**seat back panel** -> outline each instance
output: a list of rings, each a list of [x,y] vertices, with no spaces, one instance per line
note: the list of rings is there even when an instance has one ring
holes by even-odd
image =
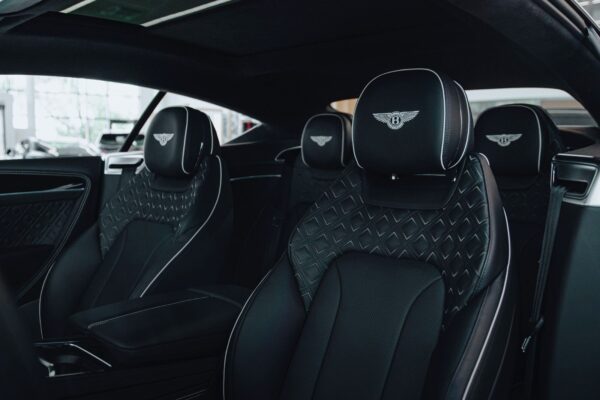
[[[363,180],[361,170],[350,167],[339,180],[335,182],[311,208],[298,225],[290,242],[290,261],[295,271],[301,293],[307,310],[310,305],[323,275],[333,260],[344,253],[353,251],[376,254],[399,259],[411,259],[426,262],[438,268],[445,282],[446,291],[445,322],[449,321],[452,315],[464,307],[480,285],[479,279],[485,264],[489,241],[490,221],[484,177],[479,159],[470,155],[466,163],[451,197],[443,208],[435,210],[421,210],[397,209],[367,204],[363,191]]]
[[[334,398],[357,399],[387,399],[403,397],[419,398],[431,356],[440,331],[444,304],[444,285],[439,271],[429,264],[411,260],[397,260],[375,255],[356,253],[347,253],[334,261],[326,272],[307,317],[283,390],[282,399],[329,399]]]

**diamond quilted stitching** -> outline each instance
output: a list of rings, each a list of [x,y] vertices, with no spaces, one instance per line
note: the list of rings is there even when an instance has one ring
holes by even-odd
[[[438,267],[446,284],[447,294],[445,309],[445,322],[463,307],[474,293],[476,282],[485,259],[485,254],[489,241],[489,221],[481,166],[476,158],[470,157],[457,183],[457,189],[445,208],[438,210],[408,210],[392,209],[366,204],[362,195],[361,171],[355,167],[348,169],[341,178],[332,185],[301,222],[290,242],[290,257],[305,307],[308,309],[322,277],[331,262],[345,252],[357,251],[396,257],[415,259],[427,262]]]
[[[205,178],[209,159],[205,158],[200,166],[198,174],[192,178],[187,190],[180,192],[164,192],[153,189],[151,185],[153,175],[146,169],[131,177],[127,183],[112,197],[102,209],[99,218],[101,252],[104,256],[124,228],[133,220],[139,219],[171,225],[174,230],[178,229],[181,221],[196,202],[198,191]]]

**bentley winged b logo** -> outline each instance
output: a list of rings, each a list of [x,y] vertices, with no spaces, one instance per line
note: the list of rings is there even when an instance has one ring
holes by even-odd
[[[419,110],[414,111],[408,111],[400,112],[396,111],[389,113],[374,113],[373,115],[375,119],[386,124],[390,129],[395,130],[402,128],[404,124],[412,120],[419,114]]]
[[[319,146],[322,147],[332,139],[332,136],[312,136],[309,138]]]
[[[505,147],[509,146],[512,142],[516,141],[522,137],[522,134],[500,134],[496,135],[486,135],[486,138],[491,141],[496,143],[501,147]]]
[[[157,134],[153,134],[153,136],[159,143],[162,147],[166,146],[167,143],[173,138],[174,134],[172,133],[155,133]]]

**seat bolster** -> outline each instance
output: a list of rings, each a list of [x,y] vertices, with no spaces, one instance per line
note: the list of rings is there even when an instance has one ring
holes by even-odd
[[[67,334],[64,321],[76,311],[82,296],[102,260],[99,241],[98,226],[95,224],[77,238],[50,268],[42,286],[39,305],[39,316],[41,335],[42,339],[63,337]]]
[[[516,307],[515,274],[505,270],[481,294],[473,298],[471,303],[458,314],[441,337],[432,361],[427,380],[425,399],[473,399],[488,398],[495,390],[499,389],[498,376],[504,365],[508,365],[508,359],[515,353],[511,349],[516,348],[515,338],[514,317]]]
[[[480,272],[479,278],[475,286],[475,293],[481,292],[503,272],[507,269],[510,257],[510,238],[507,221],[499,191],[492,171],[485,157],[480,154],[476,154],[481,166],[488,204],[489,226],[489,242],[485,260]]]
[[[174,240],[164,244],[163,248],[153,253],[147,264],[130,297],[140,297],[151,294],[174,290],[184,289],[190,286],[213,284],[218,280],[220,271],[215,266],[223,265],[233,227],[232,196],[227,169],[220,156],[211,156],[206,171],[207,176],[205,181],[198,191],[196,204],[182,222]],[[202,254],[202,263],[198,262],[198,254]]]
[[[253,399],[270,400],[279,398],[285,377],[304,323],[306,315],[288,259],[285,255],[262,280],[246,302],[235,324],[227,346],[224,365],[223,398],[227,400],[242,399]]]

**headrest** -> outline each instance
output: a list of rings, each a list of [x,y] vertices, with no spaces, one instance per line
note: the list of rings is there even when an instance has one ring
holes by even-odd
[[[310,118],[305,125],[302,135],[301,144],[301,152],[303,163],[310,167],[320,169],[341,169],[347,165],[351,157],[351,129],[352,125],[350,119],[346,115],[337,113],[325,113],[316,115]]]
[[[409,69],[389,72],[377,77],[367,84],[357,102],[353,124],[353,149],[358,165],[368,171],[384,174],[410,175],[443,172],[456,166],[463,158],[472,143],[472,123],[469,105],[465,94],[460,85],[441,74],[428,69]]]
[[[205,113],[188,107],[171,107],[162,110],[155,116],[148,129],[146,136],[144,151],[145,162],[148,169],[159,176],[176,178],[194,175],[202,158],[218,151],[219,145],[214,128],[210,119]]]
[[[475,129],[475,150],[487,156],[494,174],[504,176],[526,176],[537,175],[547,163],[549,167],[550,140],[556,135],[557,128],[542,108],[536,106],[521,104],[512,104],[492,108],[483,112],[478,119]]]

